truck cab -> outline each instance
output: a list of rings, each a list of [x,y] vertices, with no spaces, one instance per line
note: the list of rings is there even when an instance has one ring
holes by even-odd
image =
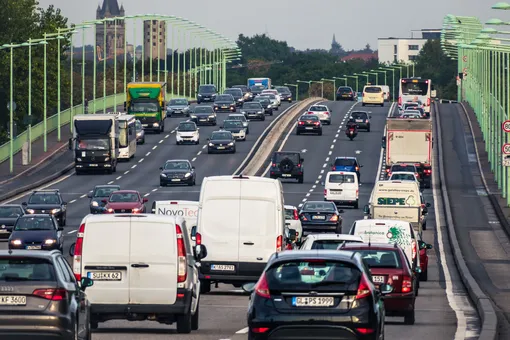
[[[124,106],[125,111],[130,115],[134,115],[141,123],[144,130],[150,130],[159,134],[163,132],[165,127],[164,125],[166,116],[165,93],[166,83],[148,82],[139,82],[137,83],[129,83],[127,86],[127,100]]]

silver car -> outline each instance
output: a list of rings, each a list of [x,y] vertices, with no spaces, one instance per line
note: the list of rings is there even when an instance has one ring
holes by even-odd
[[[246,130],[246,134],[249,134],[249,121],[244,114],[231,114],[225,119],[228,120],[234,120],[241,121],[243,125],[243,126]]]
[[[188,117],[190,116],[190,108],[188,100],[184,98],[177,98],[175,99],[171,99],[167,104],[167,117],[172,117],[172,115],[176,115],[179,114]]]
[[[259,96],[259,98],[267,98],[270,102],[273,110],[278,110],[279,106],[278,100],[274,94],[267,94],[267,93]]]
[[[305,114],[313,114],[318,116],[320,120],[323,124],[331,125],[331,116],[332,110],[331,110],[325,105],[312,105],[307,111]]]
[[[145,144],[145,133],[142,125],[140,121],[138,120],[137,119],[135,124],[136,134],[136,138],[137,144]]]

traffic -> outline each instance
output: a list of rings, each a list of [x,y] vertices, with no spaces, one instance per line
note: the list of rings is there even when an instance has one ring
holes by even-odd
[[[250,339],[278,339],[325,338],[371,339],[400,338],[410,332],[404,328],[419,322],[418,304],[435,304],[430,288],[422,292],[419,287],[430,279],[429,250],[433,249],[433,234],[427,234],[427,224],[435,224],[432,208],[432,125],[430,113],[430,81],[425,95],[408,99],[404,94],[417,92],[423,82],[418,78],[400,80],[418,86],[402,86],[399,103],[387,104],[389,90],[380,85],[368,85],[363,89],[361,103],[350,101],[358,95],[341,87],[337,93],[348,102],[314,101],[301,108],[286,86],[272,86],[270,78],[249,78],[246,86],[238,85],[219,93],[214,85],[200,85],[196,105],[181,97],[165,101],[163,83],[129,83],[125,112],[74,116],[74,137],[68,141],[75,163],[75,175],[70,175],[0,206],[6,249],[0,251],[0,281],[5,281],[13,291],[0,292],[0,321],[3,316],[13,325],[7,328],[0,322],[0,334],[18,335],[42,333],[67,339],[110,338],[102,329],[139,327],[143,333],[149,322],[167,325],[181,334],[208,332],[218,326],[214,322],[202,323],[203,315],[225,298],[235,312],[229,322],[245,329],[240,336]],[[260,175],[234,175],[267,130],[287,115],[296,115],[290,127],[281,131],[282,142],[260,166]],[[408,117],[410,108],[422,114]],[[420,324],[413,331],[426,333]],[[380,106],[366,111],[368,105]]]

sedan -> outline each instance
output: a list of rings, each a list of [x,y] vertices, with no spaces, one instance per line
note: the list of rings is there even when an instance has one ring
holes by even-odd
[[[246,134],[249,134],[249,121],[244,114],[231,114],[225,119],[228,120],[237,120],[242,122],[243,126],[246,130]]]
[[[222,95],[218,95],[215,99],[213,106],[215,112],[236,112],[236,107],[237,105],[235,100],[233,96],[229,94],[224,94]]]
[[[320,137],[322,134],[322,126],[321,121],[320,121],[318,116],[314,115],[303,115],[298,119],[298,123],[296,129],[296,134],[299,135],[305,133],[311,133],[318,134]]]
[[[306,114],[313,115],[317,115],[322,123],[324,124],[331,125],[331,114],[332,112],[327,106],[323,105],[313,105],[307,110]]]
[[[401,180],[408,181],[414,181],[419,184],[420,183],[418,178],[414,172],[395,171],[394,173],[393,171],[388,179],[388,180],[403,181]]]
[[[290,103],[292,102],[292,93],[288,87],[284,86],[279,86],[274,88],[277,90],[279,97],[280,95],[281,101],[286,101]]]
[[[356,94],[351,87],[347,87],[343,86],[345,87],[339,87],[336,93],[336,99],[337,101],[342,100],[348,100],[355,101],[357,98]]]
[[[274,254],[269,259],[257,283],[247,283],[241,287],[251,294],[248,309],[247,323],[248,327],[248,339],[255,340],[278,339],[383,339],[385,314],[383,296],[392,292],[392,287],[388,285],[381,285],[378,290],[370,280],[371,274],[359,254],[343,251],[306,251],[286,251]]]
[[[190,115],[190,108],[188,100],[184,98],[180,98],[176,99],[172,99],[167,105],[167,117],[171,117],[174,115],[181,115],[189,117]]]
[[[273,110],[278,110],[280,105],[275,95],[274,94],[266,93],[267,94],[262,94],[258,97],[268,99]]]
[[[340,215],[344,210],[338,210],[336,205],[332,202],[316,201],[306,201],[302,207],[299,214],[304,233],[311,232],[329,232],[342,233],[342,218]]]
[[[160,186],[166,186],[172,184],[186,184],[193,187],[196,183],[196,175],[195,168],[190,161],[186,160],[169,160],[165,162],[164,166],[160,167],[161,172],[160,175]]]
[[[63,227],[59,226],[55,217],[50,215],[36,214],[29,215],[24,215],[17,220],[9,239],[9,249],[43,250],[52,250],[56,249],[63,253],[64,242],[63,231]]]
[[[260,103],[258,102],[250,102],[243,104],[243,105],[241,109],[241,113],[245,115],[246,117],[247,118],[251,120],[255,119],[263,121],[265,120],[265,113],[264,109]]]
[[[97,185],[92,192],[87,195],[90,199],[89,203],[90,209],[90,213],[93,214],[103,213],[105,208],[104,209],[105,204],[103,200],[109,197],[113,192],[121,190],[119,185]]]
[[[136,140],[137,144],[145,144],[145,131],[142,124],[139,120],[136,120],[135,126],[136,132]]]
[[[370,132],[370,128],[371,124],[370,123],[370,119],[373,117],[368,115],[371,112],[362,111],[353,111],[350,116],[358,126],[359,129],[363,129],[367,131],[368,132]]]
[[[242,90],[237,88],[229,88],[224,90],[223,94],[227,95],[232,95],[235,101],[237,107],[238,106],[239,107],[243,105],[244,101],[244,95]]]
[[[265,114],[267,114],[271,116],[273,116],[273,107],[269,98],[265,97],[259,97],[261,96],[257,97],[252,101],[257,102],[259,102],[264,109]]]
[[[246,141],[246,130],[243,125],[242,122],[235,120],[225,120],[221,129],[232,133],[233,137],[237,140],[242,141]]]
[[[267,89],[262,91],[261,96],[267,96],[274,95],[278,106],[282,105],[281,104],[281,99],[280,95],[279,95],[277,90],[273,89]]]
[[[22,206],[18,204],[5,204],[0,206],[0,238],[8,238],[10,235],[15,224],[17,219],[25,214],[24,210]]]
[[[236,143],[234,137],[231,132],[225,131],[216,131],[211,134],[211,136],[208,140],[208,154],[224,152],[229,153],[236,153]]]
[[[212,106],[205,105],[202,105],[194,107],[193,112],[190,117],[192,121],[196,123],[198,125],[209,125],[216,126],[217,122],[217,116]]]
[[[111,213],[109,214],[120,213],[131,213],[136,214],[141,213],[145,213],[146,211],[145,203],[148,202],[148,198],[142,198],[138,191],[130,190],[118,190],[120,191],[113,192],[108,199],[102,200],[105,204],[105,213]]]

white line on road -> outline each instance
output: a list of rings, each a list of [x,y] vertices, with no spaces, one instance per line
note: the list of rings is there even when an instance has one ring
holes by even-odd
[[[203,151],[199,151],[197,154],[198,157],[202,152]]]
[[[150,191],[154,192],[158,190],[157,188],[153,189]]]
[[[122,178],[122,176],[119,176],[115,179],[118,180]]]
[[[111,181],[107,183],[109,185],[114,183],[114,181]]]
[[[73,231],[69,231],[68,234],[72,234],[77,232],[77,230],[71,230]]]
[[[145,156],[149,156],[151,154],[150,150],[149,152],[147,152]]]
[[[131,168],[133,169],[137,167],[136,163],[135,166],[134,164]]]
[[[160,144],[164,142],[164,139],[163,139],[159,141],[158,144]]]
[[[69,203],[73,203],[76,202],[76,199],[72,199],[74,200],[69,201]]]
[[[196,159],[196,157],[191,160],[193,163]]]
[[[158,147],[157,146],[158,145],[153,146],[152,150],[154,150]]]
[[[249,330],[249,328],[247,327],[245,328],[244,328],[236,332],[236,334],[247,334]]]
[[[128,170],[124,172],[125,175],[129,173],[131,171]]]
[[[146,197],[150,195],[150,193],[148,193],[143,196]]]
[[[80,198],[84,198],[88,195],[85,194],[83,195],[81,195]]]
[[[206,145],[205,145],[201,148],[204,149],[208,146]]]
[[[166,140],[170,135],[169,134],[164,137]]]
[[[143,162],[144,158],[140,159],[138,163],[139,163]]]

